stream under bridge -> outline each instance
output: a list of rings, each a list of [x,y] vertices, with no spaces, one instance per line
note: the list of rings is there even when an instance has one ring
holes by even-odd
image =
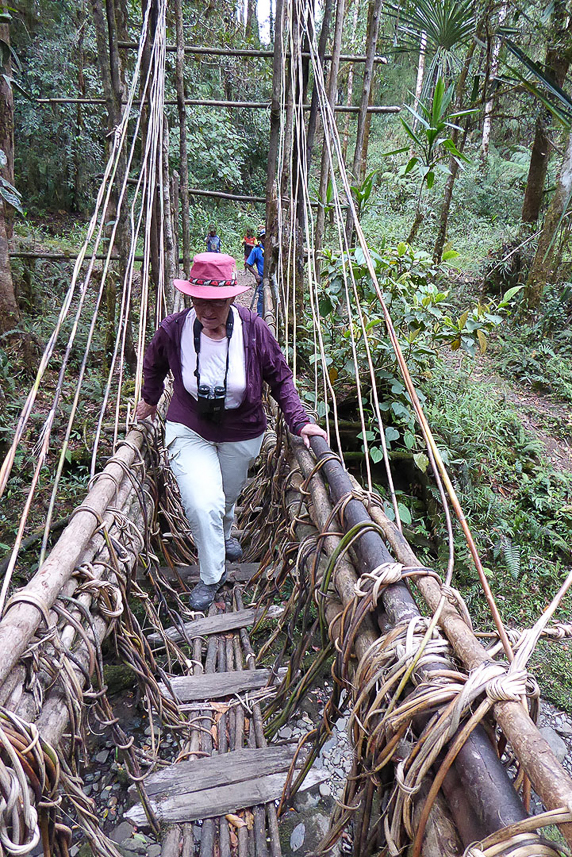
[[[53,335],[48,342],[0,474],[0,492],[6,492],[21,446],[30,442],[31,415],[57,353],[52,403],[34,438],[34,463],[13,549],[4,563],[0,610],[0,855],[66,855],[83,840],[95,854],[119,856],[85,787],[86,729],[95,723],[110,736],[134,800],[125,817],[159,843],[164,857],[280,857],[281,824],[297,793],[324,780],[316,762],[339,717],[346,718],[352,765],[317,853],[343,853],[435,857],[558,857],[572,844],[572,781],[536,727],[540,691],[526,667],[538,639],[570,636],[572,628],[552,620],[571,580],[567,580],[533,628],[516,631],[505,628],[453,487],[415,390],[382,294],[348,178],[336,123],[336,87],[344,12],[343,0],[328,6],[332,32],[317,34],[311,4],[297,0],[276,3],[274,52],[186,46],[177,5],[177,45],[167,44],[166,0],[145,3],[139,42],[100,42],[110,65],[102,79],[109,120],[109,157]],[[141,358],[150,333],[161,318],[182,306],[171,285],[181,263],[189,271],[188,201],[193,195],[234,196],[190,187],[182,173],[176,191],[170,171],[166,56],[173,49],[181,152],[184,163],[186,106],[206,103],[187,98],[182,79],[187,56],[258,56],[273,64],[272,102],[239,105],[241,110],[270,108],[269,160],[266,196],[265,316],[298,376],[296,345],[302,308],[310,308],[313,320],[315,404],[327,403],[331,442],[312,437],[310,450],[288,433],[271,400],[267,404],[270,425],[255,469],[241,498],[236,523],[245,552],[206,616],[190,613],[186,595],[198,576],[194,546],[162,444],[162,419],[136,424],[132,411],[141,393]],[[384,313],[386,329],[427,454],[452,546],[454,526],[463,532],[489,607],[493,632],[478,636],[454,579],[454,551],[444,569],[422,564],[403,535],[372,361],[360,367],[354,337],[370,337],[348,253],[356,247]],[[325,216],[337,225],[345,307],[356,367],[356,410],[365,449],[364,480],[357,481],[348,470],[318,305]],[[94,332],[112,293],[116,298],[106,380],[89,431],[92,480],[55,543],[59,485],[73,441]],[[131,670],[150,729],[146,740],[125,730],[106,688],[104,656],[108,653]],[[54,477],[37,568],[17,587],[26,566],[26,524],[46,465]],[[361,384],[369,376],[372,408],[382,441],[389,504],[373,487]],[[279,736],[330,668],[333,684],[322,711],[297,744]],[[399,109],[369,104],[376,45],[375,30],[364,55],[344,59],[364,64],[362,105],[354,111],[357,156],[368,114]],[[130,76],[120,92],[112,72],[119,51],[130,52]],[[65,388],[70,422],[54,443],[53,422]],[[321,157],[319,204],[310,195],[308,176],[311,159]],[[530,816],[532,791],[546,811]],[[80,320],[88,318],[86,338],[76,341]],[[236,109],[236,102],[210,102],[215,109]]]

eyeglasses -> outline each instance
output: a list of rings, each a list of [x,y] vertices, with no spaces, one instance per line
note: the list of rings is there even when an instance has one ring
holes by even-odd
[[[222,308],[226,306],[229,299],[205,299],[193,298],[193,306],[196,307],[198,306],[200,309],[205,308],[208,306],[218,308]]]

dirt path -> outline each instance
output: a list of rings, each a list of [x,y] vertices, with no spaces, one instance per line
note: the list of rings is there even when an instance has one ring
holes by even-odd
[[[522,420],[523,427],[535,435],[545,447],[547,457],[555,469],[572,472],[572,410],[566,403],[556,402],[533,391],[522,387],[503,378],[492,371],[485,361],[475,371],[473,375],[478,380],[492,383],[505,400],[514,405],[518,410]],[[549,426],[558,426],[564,437],[555,437],[550,431]]]

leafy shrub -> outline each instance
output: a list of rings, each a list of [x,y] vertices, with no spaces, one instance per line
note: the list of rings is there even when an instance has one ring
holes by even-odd
[[[361,387],[367,397],[371,397],[372,383],[366,345],[362,328],[357,319],[355,294],[350,293],[353,327],[349,321],[343,267],[348,266],[353,274],[364,323],[381,410],[387,418],[386,440],[389,446],[397,440],[409,451],[415,448],[415,422],[408,393],[401,379],[396,356],[386,331],[382,309],[366,266],[363,252],[358,248],[345,257],[327,253],[318,310],[323,320],[323,334],[329,375],[339,394],[354,389],[356,368],[353,355],[352,336],[355,342]],[[446,345],[454,350],[461,349],[472,356],[486,349],[488,333],[501,323],[512,294],[508,293],[497,306],[478,303],[455,317],[450,313],[449,292],[442,287],[445,270],[443,265],[435,265],[428,253],[403,243],[372,253],[376,275],[412,377],[418,383],[430,374],[441,346]],[[313,319],[307,318],[307,336],[301,341],[301,350],[311,364],[321,359],[314,352]],[[375,445],[377,428],[370,402],[370,455],[374,461],[381,457],[381,450]],[[315,403],[323,416],[325,404]],[[445,256],[451,259],[455,254],[450,250]]]

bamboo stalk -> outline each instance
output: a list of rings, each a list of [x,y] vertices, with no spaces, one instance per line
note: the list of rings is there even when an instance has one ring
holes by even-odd
[[[471,801],[479,803],[480,819],[485,830],[494,829],[513,823],[510,819],[521,820],[527,816],[521,802],[482,727],[478,727],[469,738],[454,764],[468,793],[469,782],[475,791],[471,793]],[[327,443],[320,438],[312,438],[311,445],[322,465],[322,473],[328,481],[330,491],[335,502],[346,497],[351,497],[353,486],[337,459],[333,459]],[[418,616],[419,611],[404,582],[385,587],[380,595],[390,624],[394,626]],[[370,570],[385,562],[394,562],[379,533],[370,531],[361,534],[354,547],[362,569]],[[358,499],[349,499],[344,508],[344,526],[346,530],[361,522],[368,523],[371,519]],[[433,668],[440,669],[438,664],[433,665],[426,663],[423,669],[430,675]],[[483,767],[488,773],[483,777]]]
[[[463,850],[447,808],[441,799],[432,811],[423,845],[423,857],[460,857]],[[340,634],[340,617],[343,609],[353,597],[357,576],[354,566],[348,561],[341,560],[338,564],[337,572],[334,578],[334,587],[340,597],[340,601],[330,597],[326,603],[325,613],[330,637],[334,641]],[[311,476],[308,487],[311,501],[309,508],[310,515],[316,526],[316,532],[323,533],[325,525],[331,518],[332,508],[324,482],[319,472]],[[363,657],[369,650],[378,635],[373,627],[370,617],[366,617],[354,639],[354,649],[358,658]],[[314,470],[314,461],[311,455],[303,446],[298,444],[294,450],[296,458],[304,476],[308,479]],[[325,538],[323,542],[325,553],[331,556],[340,542],[339,535],[333,535]],[[296,504],[288,503],[292,519],[296,521]],[[295,525],[297,537],[301,536],[302,525],[298,521]],[[301,489],[292,481],[292,489]],[[331,522],[330,529],[335,526]]]
[[[219,108],[252,109],[271,109],[271,103],[266,101],[262,102],[254,102],[204,99],[185,99],[184,104],[188,106],[197,106]],[[43,105],[61,104],[59,105],[72,104],[98,105],[106,103],[105,99],[95,98],[52,97],[48,98],[35,99],[35,103]],[[367,113],[386,114],[400,113],[401,108],[397,106],[385,105],[373,105],[367,107]],[[335,112],[354,114],[359,114],[361,107],[352,105],[337,105],[333,107]],[[166,106],[178,106],[178,101],[171,99],[164,102]],[[306,111],[311,111],[311,104],[304,104],[302,108]],[[137,106],[142,102],[134,100],[132,105]]]
[[[135,467],[144,442],[144,432],[140,427],[130,431],[124,442],[102,472],[82,504],[77,510],[48,557],[31,581],[17,593],[18,601],[7,608],[0,622],[0,686],[4,682],[26,649],[43,616],[43,611],[49,611],[65,583],[69,580],[107,508],[115,498],[119,488],[129,470]]]
[[[184,45],[184,52],[197,55],[228,56],[258,58],[273,58],[274,54],[273,50],[240,49],[226,48],[219,48],[208,46],[202,46]],[[345,54],[340,56],[340,61],[345,62],[355,62],[357,63],[366,62],[367,57],[360,55]],[[136,50],[138,46],[137,42],[118,41],[118,48],[125,50]],[[387,64],[387,59],[382,56],[376,56],[374,62],[383,64]],[[167,52],[177,52],[177,45],[166,45]],[[301,57],[308,58],[311,56],[309,52],[301,51]],[[325,54],[324,59],[331,60],[332,54]],[[285,57],[289,58],[291,54],[287,53]]]

